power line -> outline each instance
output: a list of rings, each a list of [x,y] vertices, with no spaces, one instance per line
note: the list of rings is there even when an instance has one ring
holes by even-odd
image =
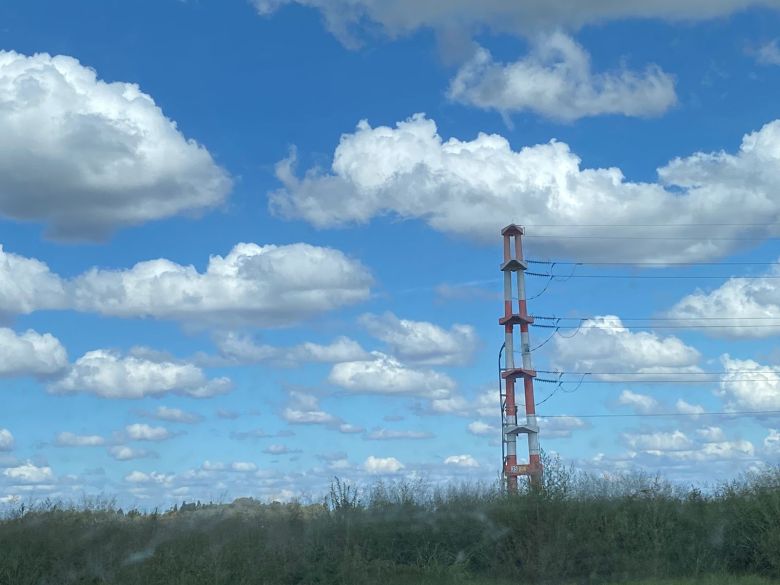
[[[560,375],[564,376],[566,375],[577,376],[588,375],[592,376],[601,375],[622,375],[626,376],[631,375],[640,376],[673,374],[674,375],[723,375],[753,373],[765,373],[780,374],[780,370],[773,370],[753,369],[751,370],[712,371],[692,372],[671,371],[669,372],[579,372],[554,371],[544,370],[535,370],[539,373]]]
[[[752,317],[620,317],[620,321],[681,321],[685,322],[694,321],[710,321],[715,320],[719,321],[740,320],[780,320],[780,316],[776,317],[762,316],[756,316]],[[551,321],[594,321],[601,317],[596,316],[578,317],[569,317],[541,316],[533,315],[534,320]]]
[[[613,261],[555,261],[527,260],[528,264],[545,265],[580,266],[654,266],[658,267],[675,266],[773,266],[780,265],[780,262],[773,261],[729,262],[659,262],[637,261],[623,261],[619,262]]]
[[[737,328],[746,329],[767,329],[780,328],[780,323],[774,324],[748,324],[742,325],[738,324],[722,325],[673,325],[653,324],[644,324],[633,325],[634,328],[674,329],[708,329],[712,328],[721,329],[733,329]],[[532,327],[562,330],[572,330],[581,329],[581,326],[567,325],[546,325],[533,323]],[[600,325],[591,329],[606,330],[622,330],[626,327],[606,325]]]
[[[721,237],[699,236],[638,236],[634,235],[628,236],[606,236],[586,235],[582,236],[568,235],[540,234],[527,234],[525,238],[546,239],[588,239],[611,240],[679,240],[700,241],[704,242],[711,241],[743,241],[760,242],[780,239],[780,236],[750,237]]]
[[[641,227],[658,228],[701,227],[699,228],[714,227],[775,227],[780,228],[780,223],[775,222],[773,223],[710,223],[706,224],[700,223],[685,223],[641,224],[636,223],[626,224],[526,224],[522,227],[526,229],[533,228],[590,228],[594,227],[601,228],[614,228],[618,227],[633,228]]]
[[[554,419],[575,418],[585,419],[594,418],[623,418],[646,417],[689,417],[712,416],[737,417],[758,416],[780,416],[780,410],[770,410],[766,411],[745,411],[723,412],[680,413],[645,413],[613,414],[609,413],[599,414],[563,415],[551,415],[541,416],[540,418]]]
[[[646,385],[655,384],[702,384],[710,382],[718,382],[721,380],[695,380],[673,379],[666,378],[662,379],[654,379],[614,380],[610,379],[604,380],[563,381],[555,380],[554,382],[561,384],[642,384]],[[775,382],[780,383],[780,378],[771,379],[761,378],[731,378],[724,381],[731,382]]]
[[[780,275],[765,275],[761,276],[753,275],[642,275],[620,274],[601,274],[603,275],[581,274],[561,275],[541,273],[526,271],[527,276],[550,278],[559,278],[567,280],[571,278],[580,279],[681,279],[689,280],[706,279],[724,280],[729,279],[756,280],[771,280],[780,279]]]

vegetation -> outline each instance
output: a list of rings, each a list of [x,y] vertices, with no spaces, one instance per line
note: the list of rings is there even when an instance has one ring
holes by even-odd
[[[542,488],[508,496],[485,486],[464,486],[433,489],[418,483],[380,483],[362,491],[335,479],[328,497],[319,504],[265,504],[246,498],[229,505],[188,504],[162,513],[119,510],[108,504],[69,506],[47,502],[31,508],[20,507],[0,520],[0,585],[142,585],[369,584],[396,585],[433,584],[496,585],[507,583],[642,583],[646,585],[762,585],[780,578],[780,469],[746,477],[706,493],[694,488],[683,490],[656,478],[636,475],[605,479],[572,472],[552,462]]]

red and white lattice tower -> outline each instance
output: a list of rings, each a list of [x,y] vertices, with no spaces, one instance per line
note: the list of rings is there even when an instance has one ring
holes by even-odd
[[[503,474],[508,491],[517,490],[518,476],[529,476],[532,485],[538,485],[543,471],[540,459],[539,432],[535,409],[534,386],[535,371],[532,363],[529,333],[529,327],[534,319],[528,315],[525,288],[525,272],[528,266],[523,257],[522,238],[524,231],[522,227],[512,224],[502,230],[504,257],[501,269],[504,275],[504,316],[498,321],[505,329],[505,360],[499,376],[505,383],[501,389],[503,457]],[[521,434],[527,435],[529,455],[528,464],[517,463],[517,437]],[[524,392],[525,422],[519,423],[515,386],[517,380],[522,380]],[[520,337],[522,362],[520,367],[515,366],[514,339],[514,329],[516,325],[520,327]],[[518,312],[513,311],[513,273],[516,277]]]

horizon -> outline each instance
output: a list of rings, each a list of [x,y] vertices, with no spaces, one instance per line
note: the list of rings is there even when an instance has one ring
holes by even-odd
[[[682,485],[711,485],[780,464],[780,113],[780,1],[641,3],[522,3],[500,0],[475,10],[469,2],[336,0],[145,0],[132,4],[86,0],[80,11],[51,0],[9,0],[0,11],[0,506],[49,499],[66,501],[109,494],[124,506],[165,507],[218,495],[287,501],[326,490],[335,475],[365,486],[376,481],[495,482],[502,468],[497,356],[503,342],[502,227],[523,224],[528,307],[541,448],[576,469],[602,475],[641,472]],[[520,437],[517,460],[529,461],[525,437]]]

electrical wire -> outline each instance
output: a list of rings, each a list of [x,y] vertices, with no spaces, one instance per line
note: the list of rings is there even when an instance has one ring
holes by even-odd
[[[569,372],[557,370],[535,370],[539,373],[545,374],[564,375],[579,376],[584,374],[593,376],[600,375],[622,375],[626,376],[631,375],[639,376],[672,374],[675,375],[688,375],[695,376],[699,375],[716,376],[735,374],[755,373],[780,374],[780,370],[751,369],[753,370],[710,371],[692,372],[681,372],[677,371],[663,372],[587,372]]]
[[[738,320],[776,320],[780,321],[780,317],[757,316],[753,317],[660,317],[620,317],[620,321],[682,321],[686,322],[693,321],[710,321],[715,320],[719,321]],[[591,321],[600,318],[596,316],[559,317],[555,316],[542,316],[532,315],[533,319],[544,321]]]
[[[581,236],[571,235],[537,234],[526,234],[523,238],[546,239],[583,239],[606,240],[663,240],[700,241],[704,242],[713,241],[742,241],[759,242],[780,240],[780,236],[750,237],[720,237],[698,236],[640,236],[636,235],[624,236],[607,236],[585,235]]]
[[[773,280],[780,279],[780,275],[767,275],[763,276],[747,275],[660,275],[602,274],[598,275],[590,274],[572,274],[564,278],[568,279],[575,278],[582,279],[656,279],[669,280],[682,279],[687,280],[708,279],[725,280],[729,279],[752,280]],[[559,278],[560,275],[540,273],[530,271],[526,271],[526,275],[533,277],[554,278]]]
[[[567,266],[571,265],[580,266],[652,266],[656,267],[681,266],[779,266],[780,262],[775,261],[755,262],[658,262],[636,261],[624,261],[620,262],[610,261],[554,261],[530,260],[525,261],[530,265],[558,265]]]
[[[578,418],[582,419],[595,418],[625,418],[658,417],[689,417],[712,416],[736,417],[759,416],[780,416],[780,410],[769,410],[765,411],[745,411],[723,412],[680,413],[628,413],[624,414],[616,413],[568,415],[538,415],[538,418],[543,419]]]
[[[775,227],[780,228],[780,223],[775,222],[773,223],[711,223],[707,224],[697,223],[685,223],[641,224],[636,223],[626,224],[527,224],[523,225],[524,229],[535,228],[591,228],[595,227],[612,228],[635,228],[639,227],[660,228],[695,227]]]

